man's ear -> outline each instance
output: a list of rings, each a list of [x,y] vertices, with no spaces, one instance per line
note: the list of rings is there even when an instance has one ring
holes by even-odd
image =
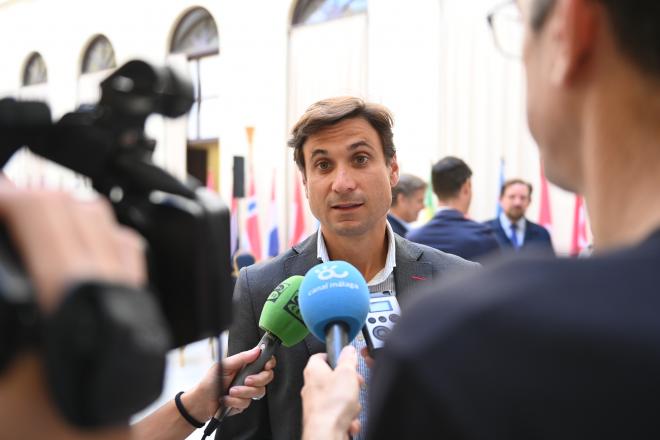
[[[390,170],[390,183],[391,187],[393,187],[398,183],[399,179],[399,167],[398,165],[396,153],[395,153],[393,157],[390,160],[390,166],[389,164]]]
[[[309,199],[308,188],[306,177],[304,173],[300,175],[302,180],[305,196],[308,200]]]
[[[556,53],[557,58],[553,64],[551,75],[556,84],[570,85],[583,75],[595,51],[600,20],[605,19],[602,7],[598,3],[591,0],[560,0],[555,7],[556,13],[554,24],[556,25],[554,38],[559,45],[559,49]]]
[[[464,183],[461,188],[461,192],[464,194],[470,194],[472,189],[471,178],[468,178]]]

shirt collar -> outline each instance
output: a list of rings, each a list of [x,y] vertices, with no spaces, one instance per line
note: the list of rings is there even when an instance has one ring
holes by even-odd
[[[388,239],[388,250],[385,265],[372,279],[367,282],[368,286],[375,285],[383,282],[391,275],[396,264],[396,250],[394,233],[389,222],[386,222],[386,228]],[[329,262],[330,260],[325,242],[321,231],[322,227],[320,226],[317,232],[317,258],[321,260],[324,263]]]
[[[512,230],[511,227],[512,223],[510,219],[506,215],[503,211],[499,217],[500,223],[509,236]],[[517,231],[521,231],[521,232],[525,231],[526,225],[526,221],[525,217],[523,217],[516,222],[517,226]]]

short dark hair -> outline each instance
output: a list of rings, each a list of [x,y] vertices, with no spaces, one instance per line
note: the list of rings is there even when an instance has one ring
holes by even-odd
[[[375,129],[379,136],[386,161],[389,165],[396,152],[393,140],[393,117],[387,108],[378,104],[366,102],[359,98],[353,97],[336,97],[319,101],[311,105],[300,118],[292,130],[291,137],[288,142],[288,146],[294,149],[294,160],[301,172],[305,175],[305,164],[303,150],[303,146],[309,136],[315,134],[328,127],[350,118],[363,118]]]
[[[528,182],[518,178],[513,178],[505,181],[502,185],[500,191],[500,198],[502,198],[503,197],[505,193],[507,188],[515,184],[521,184],[526,185],[529,191],[528,195],[531,199],[532,190],[533,190],[532,184]]]
[[[410,174],[400,174],[398,183],[392,188],[392,206],[396,206],[397,202],[397,198],[399,194],[409,197],[417,191],[420,190],[426,189],[427,183],[422,179],[414,175]]]
[[[446,199],[455,197],[459,192],[464,183],[472,176],[472,172],[469,166],[463,160],[451,156],[447,156],[434,164],[432,168],[432,181],[433,191],[439,199]]]
[[[604,5],[608,12],[608,17],[614,31],[616,39],[623,51],[627,55],[644,70],[660,77],[660,2],[656,0],[597,0]],[[531,24],[533,29],[540,30],[557,0],[537,0],[532,4],[531,15]]]

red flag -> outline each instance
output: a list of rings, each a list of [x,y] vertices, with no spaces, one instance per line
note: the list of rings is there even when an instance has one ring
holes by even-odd
[[[206,183],[206,187],[211,190],[216,191],[216,184],[215,177],[212,171],[208,169],[207,174]]]
[[[249,248],[256,261],[261,260],[261,239],[259,225],[254,177],[253,173],[251,171],[250,176],[249,191],[247,201],[246,230]]]
[[[290,245],[292,246],[300,242],[304,238],[305,230],[305,222],[303,205],[302,194],[302,189],[301,189],[299,176],[296,176],[294,190],[294,204],[293,202],[294,220],[292,225]]]
[[[539,223],[544,227],[550,232],[552,231],[552,222],[551,207],[548,187],[548,183],[545,177],[543,167],[541,163],[540,172],[541,173],[540,180],[541,180],[540,197]]]
[[[573,231],[571,246],[571,255],[576,256],[580,254],[580,252],[588,246],[587,230],[586,223],[586,212],[582,196],[576,194],[575,203]]]

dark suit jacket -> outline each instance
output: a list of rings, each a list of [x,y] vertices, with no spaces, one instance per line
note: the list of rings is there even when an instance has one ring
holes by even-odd
[[[403,224],[394,216],[388,213],[387,215],[387,219],[391,226],[393,231],[394,232],[402,237],[405,237],[408,231],[407,227]]]
[[[544,227],[525,219],[526,223],[524,239],[522,249],[529,250],[527,249],[533,248],[550,253],[554,255],[554,251],[549,233]],[[492,228],[501,247],[508,250],[513,248],[509,237],[504,230],[498,217],[483,223]]]
[[[216,439],[256,439],[299,440],[301,436],[301,406],[300,391],[303,385],[303,370],[311,353],[325,352],[325,346],[310,333],[303,342],[289,348],[279,347],[275,354],[277,361],[274,380],[267,388],[266,396],[262,400],[252,402],[249,408],[241,414],[226,418],[218,430]],[[293,275],[304,275],[312,267],[320,262],[317,258],[317,237],[316,233],[298,245],[272,260],[241,269],[234,294],[235,306],[233,321],[229,334],[228,351],[230,355],[254,347],[263,334],[257,324],[267,296],[279,282]],[[439,252],[433,249],[412,243],[396,235],[396,265],[394,272],[397,297],[403,306],[413,290],[431,283],[441,283],[448,274],[462,271],[476,266],[457,257]]]
[[[469,260],[476,260],[501,249],[494,234],[490,227],[466,218],[460,211],[451,209],[446,209],[439,212],[423,226],[408,233],[405,237],[414,242],[423,244],[448,253],[460,256]]]
[[[551,439],[660,439],[658,412],[660,405],[660,269],[660,231],[639,245],[607,255],[576,259],[511,255],[517,259],[483,271],[465,282],[433,289],[408,311],[395,328],[371,374],[368,439],[404,438],[540,440]]]

